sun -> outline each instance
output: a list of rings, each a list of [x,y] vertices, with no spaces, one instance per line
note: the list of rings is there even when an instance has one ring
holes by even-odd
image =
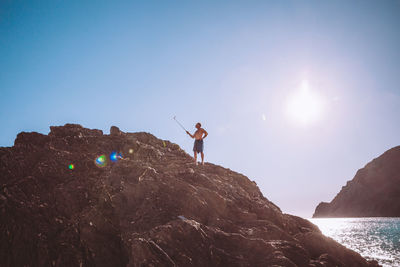
[[[307,81],[306,80],[301,83],[300,89],[295,92],[288,98],[287,105],[287,113],[290,119],[299,124],[304,125],[309,125],[319,121],[322,117],[324,110],[324,102],[322,97],[318,93],[311,90]]]

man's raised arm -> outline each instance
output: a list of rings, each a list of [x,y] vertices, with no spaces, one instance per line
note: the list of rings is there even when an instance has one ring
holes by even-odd
[[[194,135],[190,134],[190,132],[188,131],[185,132],[189,135],[190,135],[191,138],[194,138]]]

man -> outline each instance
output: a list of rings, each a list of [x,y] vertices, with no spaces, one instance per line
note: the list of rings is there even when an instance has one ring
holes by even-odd
[[[201,123],[197,123],[195,126],[197,129],[193,135],[186,131],[186,133],[195,139],[193,150],[194,152],[194,158],[196,166],[197,164],[197,153],[201,153],[201,164],[204,165],[204,157],[203,148],[204,144],[203,143],[203,139],[207,137],[208,133],[202,128],[201,127]]]

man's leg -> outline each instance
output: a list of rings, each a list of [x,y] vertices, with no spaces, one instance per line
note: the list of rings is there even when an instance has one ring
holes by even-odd
[[[197,153],[198,152],[194,151],[194,160],[197,165]]]
[[[204,166],[204,154],[205,153],[201,152],[201,157],[202,163]]]

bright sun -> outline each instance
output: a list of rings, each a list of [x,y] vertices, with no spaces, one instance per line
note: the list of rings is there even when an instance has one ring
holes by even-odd
[[[324,109],[324,105],[322,97],[315,92],[310,89],[307,81],[303,81],[301,86],[299,90],[293,93],[289,98],[287,104],[287,111],[288,115],[291,119],[297,123],[304,125],[308,125],[316,122],[321,119]]]

